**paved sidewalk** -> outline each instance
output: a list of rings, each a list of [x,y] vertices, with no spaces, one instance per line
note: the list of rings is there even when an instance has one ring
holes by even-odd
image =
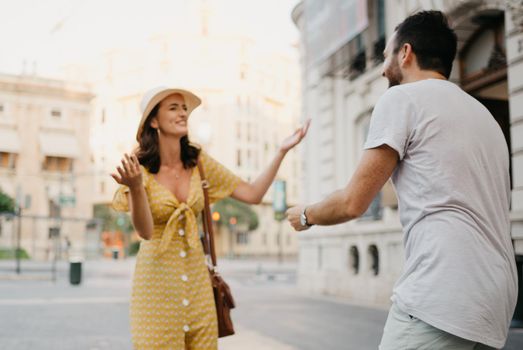
[[[0,315],[5,316],[0,318],[0,350],[131,350],[128,312],[134,259],[84,261],[82,283],[78,286],[70,286],[68,279],[69,265],[63,261],[57,265],[56,281],[51,280],[50,264],[22,262],[22,275],[15,275],[13,262],[0,261]],[[296,264],[291,261],[281,264],[271,261],[232,260],[221,259],[220,269],[232,288],[238,307],[232,311],[237,335],[219,339],[220,350],[357,350],[376,349],[386,317],[386,310],[354,305],[340,298],[304,294],[296,289]],[[523,329],[512,329],[505,350],[523,350]]]
[[[298,348],[282,343],[274,339],[264,336],[253,330],[246,329],[240,326],[235,328],[236,332],[234,336],[222,338],[219,341],[219,349],[228,350],[244,350],[248,349],[255,350],[299,350]]]

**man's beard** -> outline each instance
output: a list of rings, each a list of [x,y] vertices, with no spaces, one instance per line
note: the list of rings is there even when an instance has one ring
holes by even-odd
[[[388,79],[389,83],[389,88],[394,87],[392,86],[400,85],[403,78],[397,59],[395,59],[391,64],[389,68],[385,73],[385,77]]]

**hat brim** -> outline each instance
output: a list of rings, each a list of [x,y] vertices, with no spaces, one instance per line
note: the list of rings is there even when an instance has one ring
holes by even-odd
[[[185,101],[185,104],[187,108],[187,114],[190,115],[193,110],[198,107],[201,103],[201,99],[197,96],[188,90],[180,89],[172,88],[174,89],[165,89],[158,92],[151,97],[148,102],[145,109],[143,110],[141,119],[136,136],[138,143],[144,128],[144,125],[150,113],[158,103],[159,103],[167,97],[174,94],[179,94],[183,96]]]

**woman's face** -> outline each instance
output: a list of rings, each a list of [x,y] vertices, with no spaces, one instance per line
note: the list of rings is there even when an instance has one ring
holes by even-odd
[[[158,129],[161,135],[168,136],[173,136],[179,138],[188,135],[188,117],[187,108],[183,96],[179,94],[173,94],[161,101],[160,104],[157,115],[151,121],[151,127]]]

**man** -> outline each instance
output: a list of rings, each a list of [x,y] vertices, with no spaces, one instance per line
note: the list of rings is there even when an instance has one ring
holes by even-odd
[[[314,225],[333,225],[356,218],[365,212],[372,200],[391,175],[399,200],[399,213],[403,228],[406,260],[403,272],[393,289],[392,304],[379,349],[481,349],[500,348],[504,345],[517,297],[517,275],[510,235],[509,206],[510,196],[509,155],[505,139],[497,123],[485,107],[448,80],[456,52],[457,40],[444,15],[437,11],[425,11],[412,15],[399,25],[386,45],[383,74],[389,81],[390,87],[380,99],[374,109],[363,156],[349,184],[317,204],[290,208],[287,213],[291,225],[299,231]]]

